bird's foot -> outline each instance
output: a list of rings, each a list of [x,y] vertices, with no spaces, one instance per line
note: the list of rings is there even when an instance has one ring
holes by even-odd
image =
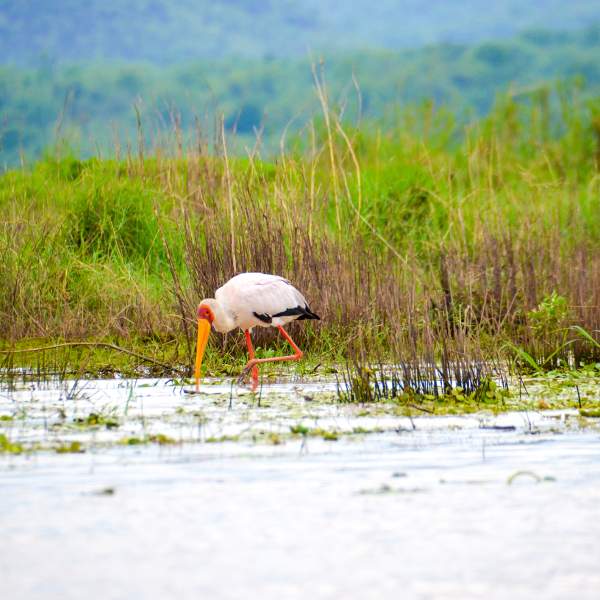
[[[246,365],[242,371],[238,379],[238,385],[242,385],[246,384],[248,376],[251,375],[251,387],[252,391],[256,391],[258,387],[258,368],[255,363],[251,359]]]
[[[242,372],[238,378],[237,381],[237,385],[240,386],[246,384],[247,377],[247,373],[244,371],[242,371]]]

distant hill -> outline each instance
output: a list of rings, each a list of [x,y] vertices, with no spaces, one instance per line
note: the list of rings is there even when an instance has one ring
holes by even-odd
[[[0,0],[0,63],[27,64],[82,61],[148,62],[162,65],[182,61],[230,58],[264,58],[305,57],[308,51],[352,51],[367,49],[400,49],[438,43],[475,44],[487,39],[507,38],[527,29],[577,29],[600,21],[600,2],[596,0],[395,0],[353,0],[347,3],[336,0],[55,0]]]
[[[198,118],[208,136],[218,114],[224,113],[226,127],[237,132],[243,143],[252,146],[255,131],[264,126],[263,138],[268,148],[277,148],[280,135],[290,122],[290,134],[319,112],[309,63],[306,58],[264,59],[229,59],[207,60],[167,66],[95,63],[62,66],[45,64],[34,67],[0,66],[0,167],[17,163],[21,150],[30,158],[38,156],[55,138],[57,129],[85,154],[97,151],[112,152],[116,138],[124,148],[129,140],[134,146],[137,138],[134,105],[139,109],[145,131],[151,139],[172,127],[172,117],[176,114],[185,133],[193,132]],[[325,60],[325,72],[332,104],[346,105],[345,116],[355,119],[358,103],[353,78],[360,84],[362,116],[378,120],[399,106],[431,99],[436,107],[444,106],[464,115],[481,115],[488,111],[496,95],[511,89],[524,97],[540,86],[551,85],[558,80],[567,81],[569,93],[577,87],[580,98],[600,96],[600,26],[581,31],[564,33],[535,31],[522,34],[512,39],[475,45],[444,44],[402,51],[373,50],[348,54],[333,54]]]

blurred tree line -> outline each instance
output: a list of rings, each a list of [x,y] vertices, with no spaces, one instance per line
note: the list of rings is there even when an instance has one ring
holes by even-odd
[[[137,143],[136,110],[140,116],[147,143],[159,143],[177,126],[185,134],[201,129],[207,138],[214,134],[216,116],[223,114],[226,128],[235,134],[241,151],[259,131],[267,149],[277,148],[281,134],[288,125],[291,132],[302,128],[319,109],[309,59],[250,59],[228,58],[167,66],[101,63],[57,64],[47,59],[34,67],[0,66],[0,169],[17,164],[21,155],[33,160],[59,139],[65,139],[81,154],[113,152],[115,148]],[[517,96],[559,80],[579,89],[582,96],[600,95],[600,25],[573,32],[529,31],[509,40],[474,45],[440,44],[414,50],[394,51],[368,51],[350,54],[332,54],[315,67],[323,70],[331,104],[338,107],[347,119],[390,117],[399,106],[430,100],[438,107],[448,107],[466,119],[487,113],[499,93],[507,91]]]

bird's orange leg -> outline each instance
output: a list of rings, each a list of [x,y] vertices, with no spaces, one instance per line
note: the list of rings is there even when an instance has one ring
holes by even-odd
[[[294,354],[285,356],[259,359],[253,358],[247,363],[242,374],[242,378],[259,364],[270,362],[275,362],[297,360],[301,359],[303,356],[303,352],[295,343],[281,325],[278,329],[284,338],[285,338],[295,351]]]
[[[244,332],[250,360],[248,364],[253,360],[255,360],[255,354],[251,339],[251,336],[249,330],[245,330]],[[258,385],[258,367],[254,365],[251,369],[251,374],[253,382],[253,389],[256,389]]]

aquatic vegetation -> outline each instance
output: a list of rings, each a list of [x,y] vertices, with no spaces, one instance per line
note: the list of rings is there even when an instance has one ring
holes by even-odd
[[[431,363],[367,366],[363,364],[347,365],[342,377],[338,384],[338,398],[339,402],[359,403],[382,402],[393,401],[399,404],[409,405],[422,404],[428,402],[463,402],[478,405],[489,403],[501,405],[510,394],[506,375],[494,365],[482,363],[475,364],[446,362],[441,364]]]
[[[3,454],[14,455],[38,453],[55,454],[110,452],[112,448],[139,447],[135,452],[144,452],[150,448],[180,447],[182,452],[191,445],[198,447],[227,443],[263,447],[293,444],[302,452],[315,444],[354,440],[376,435],[411,433],[436,416],[457,417],[457,424],[463,422],[496,431],[515,430],[515,426],[493,421],[493,415],[521,412],[524,422],[531,422],[531,415],[549,412],[548,422],[555,418],[557,429],[599,430],[600,392],[598,370],[554,371],[542,377],[513,377],[499,381],[483,377],[473,389],[456,386],[446,389],[438,381],[438,396],[426,390],[404,389],[398,373],[388,366],[383,372],[370,368],[368,384],[373,389],[370,401],[339,399],[341,380],[317,378],[286,385],[264,383],[260,395],[241,389],[232,393],[228,382],[209,384],[211,392],[200,396],[189,396],[169,380],[124,381],[120,380],[80,381],[78,388],[87,390],[67,401],[62,394],[66,383],[56,378],[32,390],[31,383],[18,384],[15,390],[0,394],[0,411],[15,410],[15,420],[0,421],[0,445]],[[90,398],[102,398],[102,409],[89,410]],[[126,405],[132,389],[136,389],[137,401]]]
[[[120,439],[118,443],[121,445],[133,446],[149,444],[170,445],[179,444],[176,440],[165,434],[159,433],[157,434],[149,434],[141,437],[133,436]]]
[[[531,322],[531,327],[534,332],[539,335],[545,335],[560,328],[564,328],[564,324],[569,316],[569,310],[568,303],[565,297],[557,294],[553,291],[550,295],[543,298],[539,305],[527,314]]]
[[[600,407],[598,408],[580,409],[579,411],[580,415],[585,417],[592,418],[600,418]]]
[[[161,433],[156,434],[152,434],[147,436],[147,441],[150,443],[155,443],[161,445],[171,445],[179,443],[173,438]]]
[[[379,487],[370,489],[363,489],[358,492],[359,495],[368,495],[381,496],[399,494],[407,494],[420,493],[426,491],[421,488],[407,488],[393,487],[388,484],[381,484]]]
[[[305,436],[309,434],[310,430],[308,427],[301,424],[296,424],[298,425],[294,425],[290,426],[290,432],[295,435],[298,435]]]
[[[239,440],[241,438],[237,435],[222,435],[220,436],[211,436],[207,437],[204,441],[210,444],[215,443],[230,442],[234,442]]]
[[[17,454],[21,454],[24,450],[24,449],[21,443],[11,441],[4,433],[0,433],[0,453]]]
[[[119,444],[129,446],[134,446],[146,443],[146,441],[144,438],[134,437],[136,436],[132,436],[130,437],[124,438],[119,441]]]
[[[74,418],[73,422],[80,427],[103,427],[107,429],[119,428],[119,421],[115,416],[92,412],[87,416]]]
[[[324,441],[337,441],[339,438],[339,433],[335,431],[331,431],[319,429],[313,431],[313,435],[318,435],[322,437]]]
[[[279,445],[283,443],[283,440],[281,436],[277,433],[273,432],[269,432],[266,436],[266,438],[267,442],[273,445]]]
[[[319,427],[310,428],[301,424],[298,424],[290,426],[290,431],[293,436],[314,437],[319,437],[326,441],[337,441],[341,435],[339,431],[331,429],[330,430]],[[359,433],[364,433],[368,430],[355,430],[355,428],[350,432],[345,432],[354,434]]]
[[[68,443],[62,444],[56,447],[54,451],[58,454],[75,453],[84,453],[85,451],[82,443],[78,441],[73,441]]]
[[[522,470],[514,473],[508,477],[507,482],[508,485],[511,485],[517,481],[524,478],[533,480],[536,483],[549,482],[553,482],[557,480],[551,476],[541,476],[536,473],[532,471],[526,470]]]

